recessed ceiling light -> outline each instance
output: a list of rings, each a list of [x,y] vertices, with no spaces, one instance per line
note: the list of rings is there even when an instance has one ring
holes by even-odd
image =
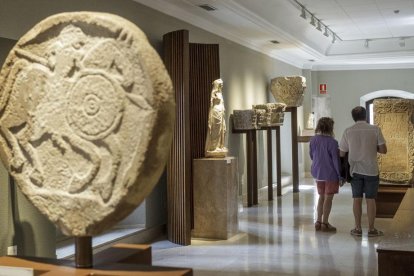
[[[197,6],[207,11],[212,11],[217,10],[217,8],[208,4],[201,4],[203,5],[199,5]]]

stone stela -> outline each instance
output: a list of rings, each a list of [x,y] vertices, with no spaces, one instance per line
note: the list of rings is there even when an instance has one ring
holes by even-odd
[[[374,121],[381,129],[386,140],[388,151],[385,155],[379,154],[378,159],[380,174],[380,179],[385,182],[406,184],[413,183],[414,175],[414,129],[413,125],[414,107],[414,100],[398,99],[380,99],[374,101]]]

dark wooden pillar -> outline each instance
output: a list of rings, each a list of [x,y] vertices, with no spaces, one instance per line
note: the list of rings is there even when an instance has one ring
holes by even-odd
[[[297,107],[288,107],[285,112],[290,112],[291,114],[291,128],[292,150],[292,176],[293,192],[299,192],[299,170],[298,165],[299,167],[298,160],[298,136],[297,115]]]
[[[187,245],[191,244],[191,224],[190,175],[191,160],[190,149],[190,132],[189,109],[189,32],[184,30],[169,33],[163,36],[164,44],[164,62],[172,80],[175,92],[176,110],[176,120],[174,133],[170,153],[170,157],[167,166],[167,202],[168,210],[167,233],[168,240],[174,243],[182,245]]]
[[[175,92],[176,110],[176,117],[175,128],[169,161],[167,167],[167,200],[168,209],[167,236],[170,241],[183,245],[189,245],[191,241],[191,231],[193,223],[193,203],[192,162],[193,158],[204,158],[204,146],[206,137],[212,82],[220,77],[219,54],[219,46],[215,44],[203,44],[189,43],[189,33],[186,29],[164,34],[164,62],[172,80]]]
[[[281,196],[282,194],[281,172],[281,150],[280,131],[280,126],[277,126],[275,129],[276,150],[276,171],[277,191],[277,196]]]
[[[257,184],[257,152],[256,131],[254,130],[247,130],[246,141],[247,163],[247,206],[250,207],[258,203]]]
[[[267,130],[267,160],[268,180],[268,199],[269,201],[273,200],[273,177],[272,170],[273,172],[272,157],[273,157],[272,150],[272,130],[273,129],[269,128]]]
[[[281,162],[280,139],[280,126],[274,126],[266,129],[267,131],[267,150],[268,182],[268,200],[273,200],[273,164],[272,159],[273,155],[272,142],[272,130],[275,130],[275,135],[276,165],[276,174],[277,192],[277,196],[281,196]]]
[[[253,205],[257,205],[258,203],[258,195],[257,170],[257,131],[253,131],[253,136],[252,134],[253,142],[253,149],[252,160],[253,164],[252,165],[253,169],[252,173],[253,177]]]
[[[292,176],[293,188],[293,192],[299,192],[299,172],[298,145],[298,136],[297,115],[297,107],[293,107],[291,112],[292,118],[291,116],[292,145]]]
[[[210,100],[213,81],[220,78],[219,51],[219,44],[206,44],[190,43],[190,78],[189,82],[190,112],[190,148],[191,160],[205,157],[205,143],[207,135],[208,125],[208,117],[210,106]],[[191,161],[189,170],[191,175],[190,182],[191,218],[191,228],[194,229],[194,223],[193,180],[193,165]]]

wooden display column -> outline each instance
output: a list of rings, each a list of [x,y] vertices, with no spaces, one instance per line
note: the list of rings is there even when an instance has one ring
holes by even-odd
[[[275,140],[276,144],[276,174],[277,192],[277,196],[281,196],[281,164],[280,141],[280,126],[275,126],[273,127],[264,128],[267,130],[267,154],[268,176],[268,200],[273,200],[273,166],[272,157],[273,153],[272,146],[272,130],[275,130],[276,136]]]
[[[234,128],[234,119],[232,114],[230,117],[232,128],[232,133],[239,134],[246,134],[246,152],[247,174],[247,208],[258,204],[258,194],[257,187],[258,189],[257,178],[257,146],[256,129],[243,130],[239,130]]]
[[[299,192],[299,174],[298,161],[299,163],[298,156],[298,136],[297,115],[297,107],[287,107],[285,111],[286,112],[290,112],[291,114],[291,125],[292,147],[292,174],[293,192]]]
[[[191,231],[193,223],[193,204],[192,159],[204,157],[204,147],[207,131],[208,113],[210,105],[210,95],[212,82],[220,77],[219,44],[203,44],[189,43],[189,33],[186,29],[165,34],[163,38],[164,54],[163,60],[172,80],[175,93],[176,109],[176,120],[174,133],[167,170],[167,198],[168,210],[167,233],[168,240],[181,245],[191,245]]]
[[[247,163],[247,197],[248,207],[258,204],[258,193],[257,188],[258,190],[257,177],[257,145],[256,130],[247,130],[246,141]]]

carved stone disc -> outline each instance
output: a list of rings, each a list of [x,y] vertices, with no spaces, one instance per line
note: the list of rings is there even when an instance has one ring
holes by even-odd
[[[135,209],[152,190],[164,169],[172,137],[175,108],[171,81],[160,58],[148,42],[142,31],[132,23],[118,16],[102,13],[79,12],[54,15],[40,22],[21,38],[10,52],[0,73],[0,157],[22,191],[32,203],[67,235],[77,236],[94,235],[103,231],[122,219]]]

